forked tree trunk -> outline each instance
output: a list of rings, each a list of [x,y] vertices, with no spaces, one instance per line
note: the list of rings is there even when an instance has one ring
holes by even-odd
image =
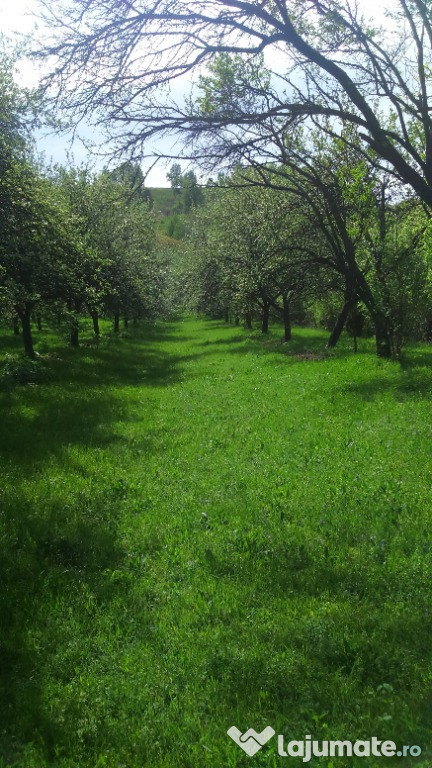
[[[290,303],[287,294],[283,294],[283,308],[284,330],[284,338],[285,342],[290,341],[292,336],[291,326],[291,322]]]
[[[352,299],[346,300],[340,313],[337,319],[334,327],[332,331],[329,339],[327,343],[327,348],[334,348],[337,344],[341,335],[350,311],[353,305]]]
[[[363,274],[359,271],[356,277],[359,288],[357,292],[358,297],[363,301],[371,316],[375,326],[376,350],[377,356],[383,358],[392,358],[392,336],[388,321],[384,314],[377,308],[377,304],[370,288]]]
[[[24,310],[18,312],[21,321],[22,327],[22,332],[25,355],[30,358],[35,358],[31,328],[31,308],[27,305]]]

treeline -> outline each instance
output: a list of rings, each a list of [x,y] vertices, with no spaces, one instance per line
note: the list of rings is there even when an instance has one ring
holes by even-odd
[[[33,356],[32,323],[44,320],[67,329],[71,346],[79,345],[80,318],[91,316],[95,335],[99,336],[99,317],[111,318],[115,332],[121,322],[161,316],[187,309],[250,327],[258,321],[264,334],[274,318],[283,323],[285,342],[290,340],[292,323],[319,325],[329,329],[328,347],[336,346],[344,327],[354,336],[375,334],[377,355],[398,357],[407,338],[432,340],[431,257],[431,216],[423,198],[409,190],[375,151],[364,144],[356,126],[347,122],[336,136],[334,130],[292,123],[285,132],[271,124],[268,138],[278,147],[265,158],[248,150],[244,162],[233,163],[233,169],[208,180],[204,195],[193,170],[185,171],[175,162],[167,175],[179,210],[160,224],[152,210],[152,202],[139,165],[129,162],[94,175],[84,168],[42,168],[33,155],[32,129],[41,104],[14,84],[11,63],[4,55],[0,67],[1,87],[0,194],[2,237],[0,245],[0,319],[22,335],[26,355]],[[238,85],[248,93],[248,107],[257,106],[253,78],[265,84],[266,73],[261,60],[251,73],[241,57],[224,54],[214,59],[207,75],[199,80],[197,104],[203,118],[232,111]],[[229,142],[226,149],[229,161],[237,157]]]
[[[92,317],[94,333],[99,336],[99,316],[112,318],[114,330],[118,331],[121,314],[125,321],[154,317],[164,312],[166,301],[165,259],[158,252],[155,226],[140,167],[126,162],[112,172],[107,170],[94,174],[84,168],[60,167],[45,169],[36,161],[33,150],[32,131],[39,105],[30,94],[16,86],[13,79],[12,62],[3,56],[0,66],[0,116],[2,129],[0,141],[0,212],[2,237],[0,243],[0,319],[22,336],[26,356],[34,357],[32,322],[40,323],[42,318],[52,324],[66,328],[72,345],[79,346],[80,319],[86,315]]]
[[[375,334],[377,355],[383,357],[398,357],[407,338],[432,340],[431,255],[431,225],[429,212],[416,196],[408,195],[376,158],[376,154],[361,147],[355,128],[346,127],[341,138],[310,131],[306,141],[301,127],[285,137],[286,155],[283,163],[251,163],[241,166],[215,184],[205,207],[196,212],[190,234],[190,274],[186,275],[192,307],[201,312],[251,327],[252,319],[259,320],[263,334],[268,331],[270,317],[283,322],[285,341],[291,339],[291,322],[323,326],[331,331],[327,346],[334,347],[345,327],[355,337],[364,334]]]
[[[285,340],[290,341],[292,322],[329,328],[328,347],[335,347],[345,326],[353,336],[375,334],[378,356],[399,356],[404,342],[409,338],[431,340],[432,324],[430,221],[417,200],[393,202],[387,200],[385,182],[374,175],[361,158],[353,158],[342,167],[342,157],[332,153],[329,145],[327,155],[321,155],[310,177],[291,171],[281,178],[281,169],[266,169],[267,186],[252,186],[257,177],[251,172],[238,171],[212,197],[206,207],[196,212],[189,236],[189,270],[184,276],[191,307],[199,312],[252,327],[252,319],[259,322],[263,333],[268,332],[270,316],[283,323]],[[274,173],[278,173],[278,189],[273,188]],[[246,175],[251,185],[241,187]]]
[[[160,223],[160,229],[162,233],[174,239],[183,240],[186,236],[188,229],[188,220],[191,213],[194,209],[204,204],[205,199],[202,187],[198,184],[198,180],[196,174],[193,170],[183,172],[180,163],[173,163],[167,174],[167,179],[170,183],[172,196],[170,210]],[[161,192],[165,193],[169,190],[159,190],[159,195]]]

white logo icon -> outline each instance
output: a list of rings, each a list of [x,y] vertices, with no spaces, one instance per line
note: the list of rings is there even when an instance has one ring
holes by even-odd
[[[266,744],[275,733],[275,731],[269,726],[264,729],[261,733],[257,733],[254,729],[249,729],[243,734],[233,725],[227,732],[228,734],[238,746],[242,748],[246,754],[252,757],[254,755],[260,750],[262,746]]]

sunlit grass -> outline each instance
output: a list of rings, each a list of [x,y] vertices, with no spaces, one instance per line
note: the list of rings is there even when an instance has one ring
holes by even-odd
[[[382,738],[429,749],[432,708],[431,515],[432,352],[422,344],[408,351],[403,364],[376,360],[372,342],[362,339],[356,355],[348,338],[334,354],[324,353],[325,335],[319,331],[295,330],[293,343],[281,344],[279,331],[263,341],[261,335],[209,321],[193,319],[130,330],[120,338],[105,337],[97,347],[86,332],[82,349],[71,350],[51,332],[39,335],[37,372],[25,386],[6,377],[1,393],[1,562],[1,689],[0,765],[24,768],[119,768],[187,768],[279,765],[273,742],[251,761],[225,735],[230,725],[260,730],[268,725],[292,738]],[[6,332],[1,336],[6,354],[19,354],[19,341]],[[337,767],[357,765],[341,758]],[[364,758],[358,765],[379,765]],[[302,764],[288,758],[283,765]]]

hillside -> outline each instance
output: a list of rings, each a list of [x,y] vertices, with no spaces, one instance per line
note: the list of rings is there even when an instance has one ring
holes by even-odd
[[[148,187],[153,204],[153,210],[156,215],[166,217],[176,213],[182,213],[182,209],[178,191],[171,188],[155,187]],[[205,202],[211,199],[212,192],[214,195],[218,188],[211,188],[203,187],[202,190]]]
[[[179,208],[178,193],[172,188],[151,187],[149,188],[153,205],[153,210],[156,215],[169,216],[175,213],[180,213]]]

